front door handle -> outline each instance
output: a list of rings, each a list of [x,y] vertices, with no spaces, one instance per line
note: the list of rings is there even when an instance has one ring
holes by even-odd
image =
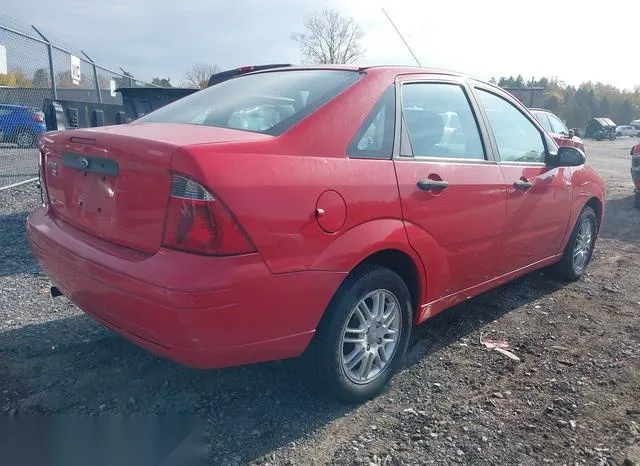
[[[448,181],[440,180],[435,180],[427,178],[428,179],[422,179],[417,182],[417,186],[420,190],[425,191],[432,191],[446,189],[449,185]]]
[[[528,181],[523,180],[519,179],[521,180],[518,180],[513,183],[513,187],[518,190],[527,190],[531,188],[532,187],[532,183]]]

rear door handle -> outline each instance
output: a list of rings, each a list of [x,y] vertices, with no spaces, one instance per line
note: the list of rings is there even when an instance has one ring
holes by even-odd
[[[429,191],[446,189],[449,185],[448,181],[440,180],[435,180],[427,178],[428,179],[422,179],[417,182],[417,186],[420,190],[425,191]]]
[[[528,181],[522,180],[518,180],[513,183],[513,187],[516,189],[521,190],[527,190],[531,188],[532,187],[532,183]]]

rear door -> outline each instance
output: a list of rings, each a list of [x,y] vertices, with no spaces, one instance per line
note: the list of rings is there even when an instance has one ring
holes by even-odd
[[[567,167],[548,167],[544,162],[547,147],[555,148],[555,144],[516,101],[500,91],[479,84],[474,89],[491,132],[491,142],[499,157],[499,166],[502,171],[507,192],[507,215],[502,253],[498,269],[501,274],[511,272],[560,253],[560,246],[567,228],[570,215],[572,192],[571,169]]]
[[[483,131],[479,125],[464,81],[453,78],[437,78],[405,77],[398,82],[400,147],[394,162],[400,192],[403,214],[410,244],[421,256],[427,269],[428,300],[432,301],[484,282],[495,276],[505,221],[506,197],[503,178],[500,169],[483,142]]]

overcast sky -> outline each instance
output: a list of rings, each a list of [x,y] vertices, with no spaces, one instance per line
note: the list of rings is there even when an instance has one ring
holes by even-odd
[[[390,0],[114,0],[100,2],[81,0],[46,0],[30,1],[0,0],[3,14],[35,26],[78,49],[82,49],[97,62],[117,70],[119,66],[131,71],[138,79],[149,80],[153,77],[170,77],[173,84],[179,84],[190,65],[199,62],[219,64],[223,69],[252,64],[280,62],[299,63],[298,45],[289,38],[292,32],[300,31],[306,15],[325,6],[335,8],[345,15],[356,19],[365,35],[363,42],[366,52],[365,64],[412,64],[413,60],[382,12],[381,7],[385,8],[407,40],[423,65],[457,70],[483,78],[521,73],[525,77],[555,76],[569,84],[578,84],[586,80],[602,81],[630,89],[640,84],[640,56],[637,37],[640,32],[640,1],[589,4],[582,0],[538,0],[534,2],[490,0]]]

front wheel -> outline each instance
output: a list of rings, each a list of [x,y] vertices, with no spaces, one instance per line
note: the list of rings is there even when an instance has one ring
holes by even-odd
[[[634,206],[636,209],[640,209],[640,191],[637,191],[635,194],[634,202]]]
[[[562,278],[571,281],[575,281],[581,278],[584,274],[591,259],[594,247],[597,230],[597,220],[595,212],[590,206],[584,207],[577,220],[570,238],[565,249],[561,260],[556,266],[556,272]]]
[[[376,266],[365,266],[347,278],[330,303],[308,351],[309,363],[316,389],[346,403],[361,403],[379,394],[401,365],[408,345],[412,324],[411,298],[406,285],[398,274],[387,268]]]

